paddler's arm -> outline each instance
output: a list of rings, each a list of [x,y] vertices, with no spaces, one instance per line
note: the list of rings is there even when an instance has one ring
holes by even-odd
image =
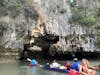
[[[87,66],[91,69],[97,70],[100,69],[99,67],[95,67],[90,65]]]
[[[98,68],[91,65],[90,64],[88,60],[87,61],[88,68],[96,70],[97,68],[98,70]]]

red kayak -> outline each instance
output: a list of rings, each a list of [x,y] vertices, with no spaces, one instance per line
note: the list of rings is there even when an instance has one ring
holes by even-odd
[[[31,67],[36,66],[40,66],[37,64],[32,65],[30,62],[29,66]]]
[[[71,74],[69,75],[81,75],[80,72],[76,71],[72,69],[71,69],[69,73]]]

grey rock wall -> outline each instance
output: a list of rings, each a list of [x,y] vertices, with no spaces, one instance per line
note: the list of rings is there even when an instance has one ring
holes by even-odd
[[[73,10],[72,12],[69,2],[68,4],[68,0],[35,0],[31,1],[33,0],[28,1],[24,0],[20,0],[19,5],[20,3],[20,9],[18,14],[16,15],[18,16],[12,17],[12,16],[8,14],[8,15],[1,16],[0,19],[0,25],[2,26],[1,30],[3,28],[5,29],[1,31],[3,32],[0,32],[1,36],[0,34],[0,40],[1,38],[0,43],[1,41],[0,45],[2,45],[6,48],[14,48],[12,49],[18,48],[23,49],[23,46],[25,38],[28,35],[28,31],[32,31],[31,32],[37,27],[39,27],[38,24],[39,15],[38,17],[37,15],[42,12],[46,20],[45,22],[45,26],[44,26],[46,30],[46,31],[48,34],[52,34],[54,35],[66,37],[67,36],[76,34],[81,35],[88,34],[86,35],[91,34],[96,34],[96,32],[93,26],[88,27],[80,25],[81,24],[76,23],[70,24],[69,22],[69,18],[73,17],[72,16],[72,14]],[[69,45],[66,40],[63,41],[65,42],[64,44],[65,46]],[[93,6],[92,0],[90,2],[91,8],[92,4]],[[82,0],[84,5],[86,0]],[[62,41],[58,41],[61,42],[59,43],[63,45],[63,43]],[[40,26],[40,33],[42,29],[42,32],[43,30]],[[78,0],[77,3],[80,3],[80,0]],[[89,39],[92,37],[86,37]],[[34,34],[34,36],[39,34],[37,33],[38,34]],[[94,36],[93,39],[94,40],[95,40]],[[89,45],[89,41],[87,44]],[[43,34],[42,35],[45,33],[43,31]],[[62,38],[61,38],[62,40],[64,39]],[[34,12],[37,11],[39,12]],[[88,1],[87,2],[88,4]],[[31,3],[32,2],[34,3]]]

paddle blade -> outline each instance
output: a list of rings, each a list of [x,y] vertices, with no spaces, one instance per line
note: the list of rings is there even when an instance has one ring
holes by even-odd
[[[26,58],[28,59],[26,60],[31,62],[32,60],[30,58]]]

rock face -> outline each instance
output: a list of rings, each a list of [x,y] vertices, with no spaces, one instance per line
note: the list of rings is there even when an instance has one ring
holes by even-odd
[[[81,23],[75,22],[71,23],[68,21],[72,18],[73,14],[72,8],[70,4],[71,3],[74,1],[76,2],[76,6],[78,6],[82,3],[84,7],[86,4],[84,3],[88,3],[91,5],[87,5],[90,8],[94,8],[93,0],[89,1],[83,0],[82,1],[81,3],[81,0],[29,0],[30,1],[24,0],[18,0],[20,1],[14,0],[10,0],[12,1],[7,0],[3,0],[3,5],[7,7],[12,8],[12,9],[8,9],[6,14],[1,15],[0,20],[0,29],[2,29],[0,32],[0,45],[4,46],[6,48],[10,48],[14,49],[18,48],[23,49],[23,45],[25,42],[25,40],[29,34],[29,31],[32,37],[32,38],[28,40],[30,40],[30,44],[35,43],[35,45],[39,45],[41,48],[42,46],[37,43],[41,43],[40,39],[39,41],[35,40],[40,38],[39,37],[43,36],[43,37],[48,35],[59,36],[59,40],[55,43],[54,44],[48,43],[50,44],[51,44],[50,51],[52,50],[51,47],[54,46],[54,47],[59,45],[59,49],[57,46],[56,50],[59,51],[68,51],[77,50],[77,48],[83,47],[85,51],[93,51],[95,50],[96,36],[93,34],[96,34],[95,26],[86,26],[79,24]],[[13,13],[11,14],[10,12],[15,9],[16,9],[16,14],[13,16],[12,17]],[[98,4],[96,5],[99,5],[99,1],[97,0],[94,2]],[[15,5],[15,8],[13,9],[12,6]],[[45,41],[43,41],[44,42],[45,44]],[[6,3],[8,4],[5,4]],[[91,35],[92,34],[94,35]],[[47,43],[49,42],[46,42]]]
[[[97,34],[95,29],[94,26],[90,26],[88,27],[83,25],[83,27],[81,24],[77,23],[69,23],[69,19],[72,18],[73,13],[72,8],[69,3],[68,0],[60,0],[62,1],[54,0],[48,0],[44,1],[46,0],[42,1],[41,2],[41,8],[42,8],[41,12],[43,12],[45,16],[46,21],[44,23],[46,24],[43,26],[37,26],[39,27],[35,30],[33,30],[32,35],[33,33],[35,37],[37,35],[34,33],[38,33],[40,32],[39,36],[41,33],[43,37],[44,34],[45,36],[45,32],[50,35],[59,36],[59,41],[56,42],[58,43],[52,44],[51,43],[49,50],[51,54],[55,54],[54,53],[56,49],[56,52],[61,51],[65,52],[66,51],[80,51],[81,46],[83,49],[81,50],[93,52],[95,50],[96,36],[93,34]],[[81,2],[85,7],[85,3],[89,2],[87,1],[80,2],[80,0],[76,1],[76,3],[78,7]],[[95,4],[91,3],[92,4],[87,6],[90,8],[95,8],[90,6],[94,5]],[[45,31],[42,30],[46,29],[45,30]],[[37,30],[39,31],[36,31]],[[93,36],[90,36],[91,35]]]

